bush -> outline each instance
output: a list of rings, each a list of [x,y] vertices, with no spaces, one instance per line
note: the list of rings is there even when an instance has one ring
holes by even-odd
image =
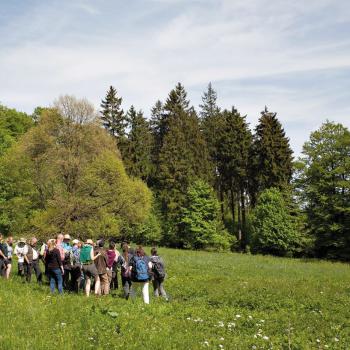
[[[226,250],[230,248],[232,244],[232,238],[223,227],[219,217],[219,203],[211,187],[205,182],[201,180],[196,180],[189,188],[187,193],[186,204],[182,211],[181,219],[179,223],[183,247],[197,249],[207,249],[211,248],[217,250]]]
[[[297,231],[297,223],[295,219],[291,214],[289,210],[288,205],[282,193],[278,189],[273,188],[263,191],[259,198],[256,206],[252,213],[250,225],[251,225],[251,248],[252,252],[261,253],[265,253],[282,256],[290,256],[299,250],[301,245],[303,245],[304,239]]]

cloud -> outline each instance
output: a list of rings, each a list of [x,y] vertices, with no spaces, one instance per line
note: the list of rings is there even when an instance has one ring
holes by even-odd
[[[97,107],[109,85],[113,84],[124,98],[124,109],[133,104],[147,113],[157,99],[165,99],[168,92],[179,81],[183,82],[193,103],[198,106],[202,92],[210,80],[217,89],[220,103],[226,108],[233,104],[255,124],[260,112],[265,104],[277,111],[288,132],[296,152],[300,151],[302,142],[307,139],[310,129],[318,126],[326,117],[335,118],[349,126],[347,102],[350,98],[349,80],[350,50],[349,30],[350,6],[347,1],[317,0],[287,2],[276,0],[206,0],[196,1],[162,0],[125,2],[121,1],[31,1],[16,7],[16,11],[8,4],[1,9],[0,42],[2,48],[0,56],[0,100],[7,105],[31,112],[36,105],[49,105],[60,93],[71,93],[90,99]]]

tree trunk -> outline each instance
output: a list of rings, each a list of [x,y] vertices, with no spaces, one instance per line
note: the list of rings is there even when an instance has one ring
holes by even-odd
[[[246,230],[246,213],[245,198],[244,191],[242,188],[240,192],[241,196],[241,205],[242,211],[241,209],[242,217],[242,240],[241,245],[242,249],[245,249],[247,243]]]
[[[234,190],[231,188],[230,192],[231,196],[230,195],[231,202],[231,206],[230,204],[232,217],[232,222],[233,232],[235,228],[235,197]]]
[[[237,201],[238,207],[238,239],[240,243],[241,246],[242,244],[242,228],[241,213],[241,209],[240,200]]]
[[[219,186],[220,203],[221,213],[221,218],[224,225],[224,195],[221,183]]]

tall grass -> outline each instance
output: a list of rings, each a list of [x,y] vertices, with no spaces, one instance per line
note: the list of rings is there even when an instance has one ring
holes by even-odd
[[[223,253],[214,253],[159,249],[167,264],[168,276],[165,287],[171,298],[170,302],[152,298],[150,306],[143,305],[140,294],[135,301],[109,296],[87,298],[83,295],[66,294],[62,296],[50,295],[48,286],[38,286],[35,282],[35,277],[30,285],[24,284],[15,275],[10,281],[0,280],[0,349],[90,349],[241,349],[350,349],[350,267],[344,264],[314,261],[310,262],[279,258]]]

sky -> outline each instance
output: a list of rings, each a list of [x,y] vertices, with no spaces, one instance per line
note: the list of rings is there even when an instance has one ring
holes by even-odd
[[[350,127],[350,1],[346,0],[159,0],[45,0],[0,0],[0,104],[30,113],[37,106],[50,106],[59,95],[68,94],[89,99],[97,109],[109,86],[113,85],[123,99],[123,108],[127,109],[132,105],[150,115],[150,109],[158,99],[164,101],[172,88],[180,81],[185,87],[192,104],[197,110],[203,93],[210,81],[218,95],[218,105],[223,108],[236,107],[242,115],[246,115],[252,129],[257,124],[260,113],[266,105],[270,111],[276,112],[286,132],[296,156],[300,154],[303,144],[312,132],[328,119]]]

